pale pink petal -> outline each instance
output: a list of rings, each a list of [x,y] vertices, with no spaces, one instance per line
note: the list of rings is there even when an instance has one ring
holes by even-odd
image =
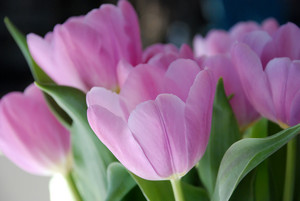
[[[115,115],[122,118],[124,120],[126,119],[124,115],[123,109],[121,106],[121,101],[119,95],[114,92],[111,91],[101,87],[93,87],[87,94],[86,99],[88,107],[95,105],[101,106],[102,107],[108,110]]]
[[[270,90],[268,83],[267,78],[263,70],[263,68],[259,58],[249,47],[242,43],[238,43],[234,45],[234,46],[231,52],[233,62],[238,73],[244,90],[250,102],[259,113],[267,118],[272,119],[270,120],[276,121],[275,116],[274,107]]]
[[[273,58],[278,57],[288,57],[292,60],[300,59],[300,30],[295,24],[291,23],[288,23],[282,26],[274,33],[273,40],[268,43],[264,49],[262,55],[262,62],[264,66],[265,64]]]
[[[128,121],[128,125],[138,143],[143,147],[143,151],[153,166],[160,177],[167,178],[175,174],[186,173],[188,168],[187,165],[188,158],[187,157],[187,152],[185,131],[184,118],[184,102],[174,95],[163,94],[158,96],[155,101],[148,101],[137,106],[137,107],[131,114]]]
[[[250,21],[248,22],[242,22],[238,23],[229,30],[230,36],[236,40],[237,41],[241,41],[245,35],[246,34],[253,31],[260,30],[260,28],[258,24],[254,22]]]
[[[205,60],[203,66],[207,66],[207,68],[213,71],[214,78],[216,82],[222,77],[223,79],[225,91],[227,96],[234,95],[230,100],[230,104],[241,127],[246,126],[257,118],[258,114],[252,106],[248,100],[245,94],[243,89],[238,75],[232,63],[229,58],[223,55],[216,56],[211,56]]]
[[[267,19],[262,22],[262,28],[263,30],[268,32],[271,36],[274,32],[276,32],[279,27],[279,25],[277,21],[273,18],[269,18]]]
[[[287,23],[286,25],[281,26],[274,36],[274,41],[276,45],[276,49],[277,51],[276,56],[279,57],[289,57],[291,60],[300,59],[300,30],[295,24],[291,23]]]
[[[154,67],[159,68],[165,71],[166,71],[169,65],[175,60],[180,57],[179,56],[178,53],[171,52],[167,52],[165,53],[161,53],[157,54],[150,59],[147,64],[152,65]]]
[[[197,74],[198,74],[201,69],[200,68],[195,61],[188,59],[178,59],[171,63],[165,75],[165,84],[164,84],[166,92],[174,94],[180,98],[181,98],[181,100],[185,101],[188,95],[190,87],[191,87]]]
[[[221,54],[225,54],[230,50],[233,40],[232,40],[227,32],[219,30],[215,30],[210,32],[209,32],[206,38],[206,43],[207,53],[204,54],[207,55],[212,55]]]
[[[118,4],[119,9],[120,8],[123,15],[125,19],[124,29],[125,33],[129,38],[128,46],[126,47],[128,52],[130,53],[129,56],[129,60],[132,65],[136,65],[140,63],[142,58],[142,47],[140,34],[138,18],[136,13],[134,9],[128,1],[124,0],[120,0]]]
[[[205,39],[200,35],[196,35],[193,40],[193,46],[194,52],[196,57],[200,57],[201,56],[206,55],[207,51],[207,48],[205,43]]]
[[[295,95],[293,101],[291,102],[290,111],[288,113],[291,115],[287,118],[289,118],[287,123],[288,123],[289,126],[293,126],[299,124],[300,122],[300,103],[299,105],[300,101],[300,89]]]
[[[209,139],[211,123],[213,102],[216,84],[214,80],[213,76],[209,70],[202,70],[197,76],[190,90],[186,103],[185,111],[186,135],[186,139],[188,150],[188,160],[189,167],[193,167],[200,159],[204,153]]]
[[[51,113],[44,102],[40,102],[41,94],[36,93],[36,89],[32,89],[33,85],[31,85],[27,91],[26,96],[18,92],[14,92],[7,95],[2,98],[0,104],[0,143],[1,151],[11,160],[21,168],[31,173],[45,175],[54,174],[52,173],[59,172],[64,173],[68,167],[68,161],[67,157],[70,149],[70,137],[69,133],[57,120]],[[34,98],[33,94],[37,94],[38,98]]]
[[[157,96],[157,95],[161,93],[163,88],[163,78],[164,74],[160,68],[154,68],[151,66],[146,64],[142,64],[132,69],[119,95],[126,101],[128,105],[129,111],[131,111],[140,103],[149,100],[154,100]]]
[[[143,63],[148,63],[149,60],[153,57],[158,54],[165,53],[177,53],[178,51],[176,47],[172,44],[155,44],[148,47],[144,50],[142,59]]]
[[[285,103],[286,113],[286,117],[289,118],[292,111],[292,105],[295,99],[296,95],[300,89],[300,78],[299,80],[300,74],[300,61],[298,60],[294,60],[289,67],[289,69],[287,81]],[[298,121],[300,120],[299,118]]]
[[[93,105],[88,108],[87,114],[89,123],[91,127],[103,144],[107,146],[108,148],[125,167],[135,174],[143,178],[151,180],[157,180],[162,178],[156,173],[154,168],[149,160],[145,154],[143,148],[135,138],[127,127],[127,123],[117,116],[108,110],[98,105]]]
[[[278,58],[271,60],[268,64],[265,70],[269,84],[272,96],[274,106],[276,113],[276,118],[282,122],[287,122],[286,110],[285,106],[286,94],[287,90],[290,90],[287,88],[287,84],[289,69],[291,63],[290,59],[286,58]]]
[[[245,36],[241,42],[243,42],[247,44],[256,54],[260,56],[261,55],[264,48],[267,43],[272,39],[270,35],[267,32],[263,31],[254,31],[245,35]]]
[[[130,72],[133,68],[133,66],[131,64],[124,60],[121,60],[118,65],[117,68],[117,74],[119,86],[121,89],[123,86],[123,85],[127,79],[129,74],[130,74]]]
[[[116,73],[116,69],[119,58],[112,54],[103,42],[103,38],[98,36],[100,35],[94,28],[90,27],[82,22],[77,21],[73,20],[68,20],[64,25],[64,33],[60,32],[65,44],[66,52],[72,62],[73,66],[72,66],[80,78],[80,79],[85,81],[86,89],[85,91],[89,89],[94,86],[101,86],[114,90],[117,86]],[[62,59],[57,63],[63,63]],[[56,58],[60,57],[57,54]]]
[[[193,53],[193,52],[190,46],[186,44],[183,44],[180,48],[179,52],[180,58],[191,59],[193,59],[194,58]]]

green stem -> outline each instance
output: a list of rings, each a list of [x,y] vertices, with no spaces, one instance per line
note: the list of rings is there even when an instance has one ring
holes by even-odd
[[[286,163],[285,182],[283,198],[283,201],[292,201],[293,199],[294,186],[295,178],[295,170],[296,152],[296,145],[297,143],[296,138],[293,138],[287,145],[287,158]]]
[[[66,180],[73,196],[74,200],[75,201],[83,201],[74,181],[73,177],[71,173],[71,170],[65,177]]]
[[[172,179],[171,181],[170,179],[172,186],[175,199],[175,201],[184,201],[184,198],[182,190],[181,185],[180,179]]]

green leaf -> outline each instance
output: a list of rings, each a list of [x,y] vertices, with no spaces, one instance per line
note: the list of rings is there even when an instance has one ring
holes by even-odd
[[[6,26],[12,36],[19,47],[25,58],[31,70],[33,76],[36,81],[43,83],[54,83],[54,81],[37,65],[31,56],[30,52],[29,51],[27,43],[26,38],[13,24],[9,19],[10,18],[5,17],[4,20]]]
[[[139,186],[147,200],[150,201],[175,201],[172,188],[170,181],[153,181],[145,180],[133,174],[132,175],[133,177]],[[196,187],[184,182],[181,182],[181,184],[185,199],[185,201],[193,201],[197,200],[202,201],[209,201],[209,199],[206,191],[200,187]]]
[[[286,147],[283,147],[277,151],[271,156],[270,156],[268,160],[269,165],[268,172],[269,170],[270,186],[270,191],[271,201],[282,201],[283,196],[284,182],[285,178],[286,158]],[[272,135],[283,130],[282,129],[276,124],[270,121],[268,123],[268,131],[269,135]]]
[[[255,201],[254,184],[256,174],[252,171],[247,175],[245,176],[234,191],[232,197],[231,195],[230,201]],[[266,200],[262,200],[260,201],[265,201]],[[257,200],[259,201],[261,200]]]
[[[227,201],[231,196],[234,190],[240,181],[253,169],[272,154],[282,147],[300,132],[300,123],[299,125],[289,128],[278,133],[272,136],[264,138],[250,138],[241,140],[232,145],[227,151],[224,156],[221,163],[218,174],[216,186],[213,196],[213,201]]]
[[[139,186],[147,200],[150,201],[174,201],[174,197],[171,185],[169,181],[151,181],[143,179],[133,174],[131,175]]]
[[[85,201],[94,200],[104,200],[107,194],[107,168],[109,164],[116,160],[109,150],[101,143],[90,127],[87,120],[87,108],[85,98],[85,94],[79,90],[74,88],[64,86],[50,85],[37,83],[37,85],[45,92],[52,96],[55,101],[64,109],[73,120],[71,131],[72,147],[74,162],[74,168],[73,175],[80,192]]]
[[[7,28],[17,44],[25,58],[30,68],[32,74],[35,80],[36,81],[42,83],[55,84],[55,82],[37,65],[33,59],[30,54],[25,36],[17,29],[7,17],[5,17],[4,21]],[[68,127],[72,124],[72,120],[71,119],[55,102],[51,97],[45,94],[45,98],[51,110],[61,123]]]
[[[248,129],[247,128],[246,135],[245,133],[244,138],[260,138],[267,137],[268,135],[268,120],[264,118],[262,118],[260,119],[254,123],[255,124]]]
[[[206,191],[202,188],[190,185],[190,184],[183,182],[182,183],[182,187],[185,199],[185,201],[193,201],[197,200],[198,201],[209,201],[208,195]]]
[[[300,193],[298,189],[300,189],[300,170],[299,172],[300,166],[300,160],[298,160],[300,159],[296,160],[296,170],[295,185],[295,197],[296,199],[294,200],[300,201]],[[300,155],[300,136],[298,136],[297,143],[297,157],[299,157]]]
[[[268,170],[269,164],[267,159],[266,161],[264,161],[259,165],[255,168],[256,171],[254,183],[254,192],[255,200],[261,200],[266,201],[270,200],[270,195],[269,172]],[[264,118],[262,118],[254,124],[249,130],[249,137],[254,138],[263,138],[268,136],[268,120]]]
[[[197,167],[201,180],[211,196],[214,189],[215,184],[220,163],[225,152],[232,144],[240,139],[238,126],[230,105],[226,96],[222,79],[220,79],[217,86],[214,102],[213,108],[212,123],[211,132],[209,142],[206,151],[204,155],[200,161]]]
[[[136,183],[126,169],[120,163],[116,162],[110,164],[107,171],[108,183],[108,194],[106,198],[106,201],[119,201],[132,189],[136,186]]]

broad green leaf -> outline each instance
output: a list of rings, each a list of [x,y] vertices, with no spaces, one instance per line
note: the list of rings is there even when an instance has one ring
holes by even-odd
[[[282,131],[272,136],[264,138],[250,138],[241,140],[235,143],[228,149],[223,158],[219,169],[216,186],[214,192],[212,200],[215,201],[227,201],[231,196],[234,190],[240,181],[253,169],[272,154],[278,150],[288,142],[300,132],[300,124]]]
[[[169,181],[151,181],[143,179],[133,174],[131,175],[139,186],[145,197],[146,197],[147,201],[174,201],[174,197],[171,185]]]
[[[230,201],[255,201],[254,185],[255,177],[255,171],[251,171],[248,175],[245,176],[234,191],[232,197],[231,195]],[[262,200],[260,201],[264,201],[266,200]],[[256,200],[259,201],[261,200]]]
[[[243,178],[234,191],[232,197],[231,195],[230,201],[240,201],[238,200],[249,201],[259,200],[268,201],[269,199],[269,180],[268,165],[267,161],[264,161],[248,174]],[[262,118],[257,121],[250,127],[246,131],[243,138],[262,138],[267,137],[268,133],[268,119]]]
[[[74,170],[73,174],[80,192],[86,201],[93,200],[105,200],[107,193],[107,168],[111,162],[115,161],[115,159],[111,153],[100,141],[89,126],[87,119],[87,108],[85,98],[85,94],[79,90],[74,88],[63,86],[40,84],[36,84],[45,92],[52,96],[55,101],[64,109],[73,120],[71,131],[72,147],[74,162]]]
[[[264,161],[254,169],[256,170],[254,185],[254,192],[255,200],[261,200],[266,201],[270,200],[270,195],[269,172],[268,170],[269,164],[268,160]],[[250,136],[248,137],[253,138],[263,138],[268,136],[268,120],[264,118],[262,118],[254,124],[249,130]]]
[[[106,201],[119,201],[132,189],[136,186],[136,183],[128,172],[120,163],[116,162],[112,163],[108,166],[107,174],[108,180],[108,194],[106,198]]]
[[[254,186],[255,196],[255,200],[259,200],[268,201],[270,200],[270,186],[269,181],[270,183],[268,167],[269,167],[269,161],[267,160],[265,161],[264,161],[257,167],[255,181]]]
[[[30,54],[25,36],[14,26],[10,20],[6,17],[4,20],[6,26],[12,36],[20,49],[26,60],[30,68],[32,74],[35,80],[36,81],[42,83],[55,84],[55,82],[37,65],[33,59]],[[51,97],[45,94],[45,98],[51,110],[59,120],[62,123],[67,127],[68,127],[72,124],[72,120],[71,119],[55,102]]]
[[[283,147],[277,151],[272,155],[270,156],[268,160],[269,165],[268,172],[269,170],[270,186],[270,195],[271,201],[282,201],[283,195],[284,184],[286,160],[286,147]],[[283,130],[278,125],[270,121],[268,123],[268,135],[272,135]]]
[[[175,201],[172,188],[170,181],[153,181],[145,180],[137,176],[132,174],[133,177],[139,186],[147,200],[150,201]],[[185,199],[185,201],[196,201],[194,200],[203,201],[209,201],[209,199],[206,191],[200,187],[196,187],[184,182],[181,182],[181,184]]]
[[[225,93],[222,79],[220,79],[218,83],[215,95],[213,110],[212,122],[211,131],[209,142],[206,151],[204,155],[200,161],[197,167],[201,180],[211,196],[214,189],[215,184],[220,163],[225,152],[232,144],[240,139],[238,126],[227,97]]]

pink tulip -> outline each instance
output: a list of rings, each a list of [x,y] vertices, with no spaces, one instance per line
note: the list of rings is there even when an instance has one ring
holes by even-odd
[[[232,95],[231,99],[229,101],[241,129],[245,128],[252,122],[258,118],[259,116],[257,112],[250,103],[247,98],[244,91],[239,77],[231,61],[227,56],[223,55],[215,55],[217,56],[212,56],[205,58],[202,64],[212,71],[216,82],[221,77],[223,78],[225,91],[228,97]]]
[[[117,90],[119,87],[116,72],[117,65],[120,60],[124,60],[132,65],[136,65],[141,62],[142,53],[140,35],[137,16],[131,5],[125,0],[120,0],[117,7],[109,4],[103,5],[98,9],[94,9],[85,16],[73,17],[67,20],[64,24],[55,26],[54,31],[49,33],[43,38],[34,34],[28,34],[27,39],[30,52],[37,63],[51,78],[59,84],[75,87],[87,92],[92,86],[100,86],[112,90]]]
[[[192,49],[187,45],[183,44],[180,49],[179,49],[172,44],[155,44],[153,45],[148,47],[143,53],[143,63],[147,63],[152,65],[156,67],[160,67],[164,69],[167,69],[171,63],[175,60],[180,58],[189,59],[193,59],[194,57]]]
[[[135,174],[143,178],[151,180],[159,180],[179,178],[189,171],[199,160],[204,153],[208,142],[210,132],[213,100],[215,88],[215,83],[209,70],[201,70],[195,61],[187,59],[178,59],[170,64],[166,72],[160,68],[155,68],[149,64],[142,64],[131,70],[119,95],[104,88],[95,87],[87,94],[88,114],[88,119],[92,128],[98,137],[110,150],[118,159],[122,164]]]
[[[199,57],[205,55],[209,56],[219,54],[229,54],[232,46],[236,41],[244,42],[249,44],[245,41],[250,40],[248,35],[253,32],[260,31],[265,32],[268,36],[273,34],[278,28],[278,23],[273,19],[268,19],[263,22],[261,26],[254,22],[242,22],[237,24],[233,27],[227,32],[222,30],[213,30],[209,32],[205,38],[199,35],[196,36],[194,40],[194,45],[195,55]],[[260,45],[257,42],[256,45]],[[251,41],[248,42],[251,43]]]
[[[236,43],[232,50],[232,56],[236,69],[239,74],[244,90],[249,100],[258,112],[263,116],[273,121],[278,123],[283,127],[292,126],[300,123],[300,78],[300,60],[292,60],[291,58],[283,57],[274,58],[268,62],[265,68],[263,67],[262,62],[256,53],[246,45],[241,43]],[[290,40],[286,39],[287,44],[281,43],[283,49],[291,45]],[[298,39],[292,42],[297,43],[300,39],[300,34],[298,34]]]
[[[0,104],[0,148],[4,155],[5,155],[17,165],[24,170],[34,174],[47,175],[58,172],[65,173],[69,170],[70,139],[69,133],[56,119],[50,111],[47,106],[40,91],[32,84],[26,89],[24,93],[14,92],[8,94],[1,99]]]
[[[283,25],[273,34],[271,40],[270,38],[264,47],[261,54],[260,55],[261,60],[264,67],[266,66],[268,62],[274,58],[281,57],[287,57],[291,59],[292,60],[300,60],[300,29],[295,24],[291,23],[286,23],[288,24]]]
[[[150,65],[154,68],[159,68],[163,71],[167,71],[168,68],[171,63],[177,59],[181,58],[188,59],[194,59],[193,53],[191,48],[187,45],[186,44],[182,45],[180,49],[171,44],[155,44],[151,46],[150,46],[143,51],[142,63],[145,63]],[[125,81],[126,81],[130,71],[134,68],[134,66],[123,60],[119,62],[117,69],[118,80],[120,88],[122,88]]]

